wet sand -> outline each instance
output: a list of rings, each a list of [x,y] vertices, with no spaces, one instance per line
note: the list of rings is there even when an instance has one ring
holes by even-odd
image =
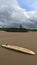
[[[6,44],[16,45],[20,46],[25,47],[34,51],[36,54],[35,56],[21,53],[11,50],[10,50],[3,48],[0,46],[0,61],[0,65],[37,65],[37,32],[8,32],[0,31],[0,45],[3,43],[4,44],[8,43]]]

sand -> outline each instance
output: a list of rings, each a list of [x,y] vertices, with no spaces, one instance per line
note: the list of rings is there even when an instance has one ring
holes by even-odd
[[[6,44],[16,45],[27,48],[34,51],[36,54],[35,56],[21,53],[11,50],[10,50],[3,48],[0,46],[0,61],[0,65],[37,65],[37,32],[10,32],[0,31],[0,45],[3,43],[4,44],[8,43]]]

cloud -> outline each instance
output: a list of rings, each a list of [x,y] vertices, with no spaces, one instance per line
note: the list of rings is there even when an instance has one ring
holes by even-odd
[[[36,24],[37,18],[37,14],[36,16],[37,12],[37,11],[33,11],[27,12],[26,9],[21,8],[18,3],[17,0],[1,0],[0,3],[0,27],[19,27],[19,26],[21,23],[23,27],[29,27],[34,25],[34,23],[35,23],[36,26],[37,26]],[[23,0],[23,1],[24,1],[25,0]],[[34,27],[35,27],[35,26],[34,26]]]
[[[24,15],[24,13],[25,9],[20,8],[20,6],[19,6],[17,1],[15,0],[1,0],[0,9],[0,25],[3,26],[3,27],[7,25],[7,26],[11,26],[11,24],[15,23],[19,23],[26,22],[27,17]],[[2,24],[1,25],[1,23],[2,23]]]

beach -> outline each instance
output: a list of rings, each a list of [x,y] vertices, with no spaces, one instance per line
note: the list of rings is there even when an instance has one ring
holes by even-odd
[[[2,44],[6,44],[15,45],[27,48],[35,52],[35,55],[30,55],[17,52],[12,50],[6,49],[0,46],[0,61],[0,65],[37,65],[37,32],[12,32],[0,31],[0,45]]]

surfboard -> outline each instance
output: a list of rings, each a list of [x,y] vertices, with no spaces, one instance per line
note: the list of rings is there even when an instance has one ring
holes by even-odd
[[[10,45],[4,44],[1,45],[1,46],[8,49],[14,50],[25,53],[33,55],[35,55],[35,52],[32,51],[26,48],[21,47],[17,46]]]

